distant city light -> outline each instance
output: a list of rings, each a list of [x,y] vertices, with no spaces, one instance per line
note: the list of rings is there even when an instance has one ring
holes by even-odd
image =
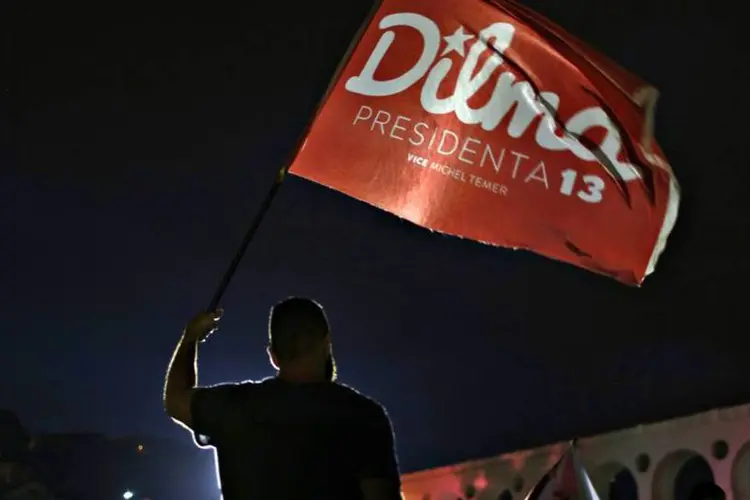
[[[128,490],[123,493],[123,499],[126,500],[130,500],[134,497],[134,493],[132,491]]]

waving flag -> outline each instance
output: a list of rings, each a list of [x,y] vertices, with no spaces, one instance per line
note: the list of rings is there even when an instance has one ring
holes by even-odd
[[[638,285],[652,272],[675,222],[679,204],[679,188],[668,162],[652,135],[656,90],[540,15],[511,0],[381,0],[347,57],[290,168],[290,172],[368,203],[431,230],[498,246],[528,250],[610,276],[626,284]]]
[[[570,446],[561,459],[547,472],[527,495],[525,500],[600,500],[586,471],[581,465],[574,447]]]

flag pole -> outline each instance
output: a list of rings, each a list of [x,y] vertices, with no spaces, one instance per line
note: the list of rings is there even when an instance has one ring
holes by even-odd
[[[279,189],[292,165],[292,161],[288,161],[280,170],[273,184],[269,190],[263,202],[246,233],[234,257],[222,278],[207,309],[208,313],[216,310],[248,247],[255,235],[277,194]],[[359,28],[346,53],[339,63],[322,99],[319,103],[315,114],[309,122],[296,147],[292,156],[293,160],[303,143],[318,113],[330,95],[346,64],[350,59],[355,48],[361,39],[365,30],[377,12],[383,0],[376,0],[365,19]]]
[[[290,165],[289,163],[280,169],[274,182],[268,191],[259,209],[253,219],[238,249],[223,276],[206,311],[211,312],[216,310],[234,275],[249,245],[252,241],[278,192],[280,187],[284,180]]]

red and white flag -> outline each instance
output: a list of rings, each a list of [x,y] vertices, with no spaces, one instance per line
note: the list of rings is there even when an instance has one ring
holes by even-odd
[[[586,471],[580,463],[574,446],[570,446],[560,460],[547,472],[527,495],[525,500],[600,500]]]
[[[652,135],[656,90],[540,15],[511,0],[382,0],[345,59],[289,171],[368,203],[431,230],[503,247],[526,249],[637,285],[652,271],[677,217],[680,190],[667,160]]]

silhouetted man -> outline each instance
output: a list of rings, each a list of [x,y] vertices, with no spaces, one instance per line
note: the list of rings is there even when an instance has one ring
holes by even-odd
[[[301,298],[290,298],[272,307],[269,320],[269,358],[278,372],[276,377],[257,382],[226,384],[205,388],[197,387],[197,344],[216,329],[222,312],[198,314],[187,326],[175,351],[167,373],[164,400],[165,410],[175,421],[192,430],[198,445],[216,447],[224,500],[284,499],[329,500],[400,500],[400,482],[391,424],[383,408],[372,400],[345,386],[335,383],[336,373],[327,318],[321,307],[313,301]]]

